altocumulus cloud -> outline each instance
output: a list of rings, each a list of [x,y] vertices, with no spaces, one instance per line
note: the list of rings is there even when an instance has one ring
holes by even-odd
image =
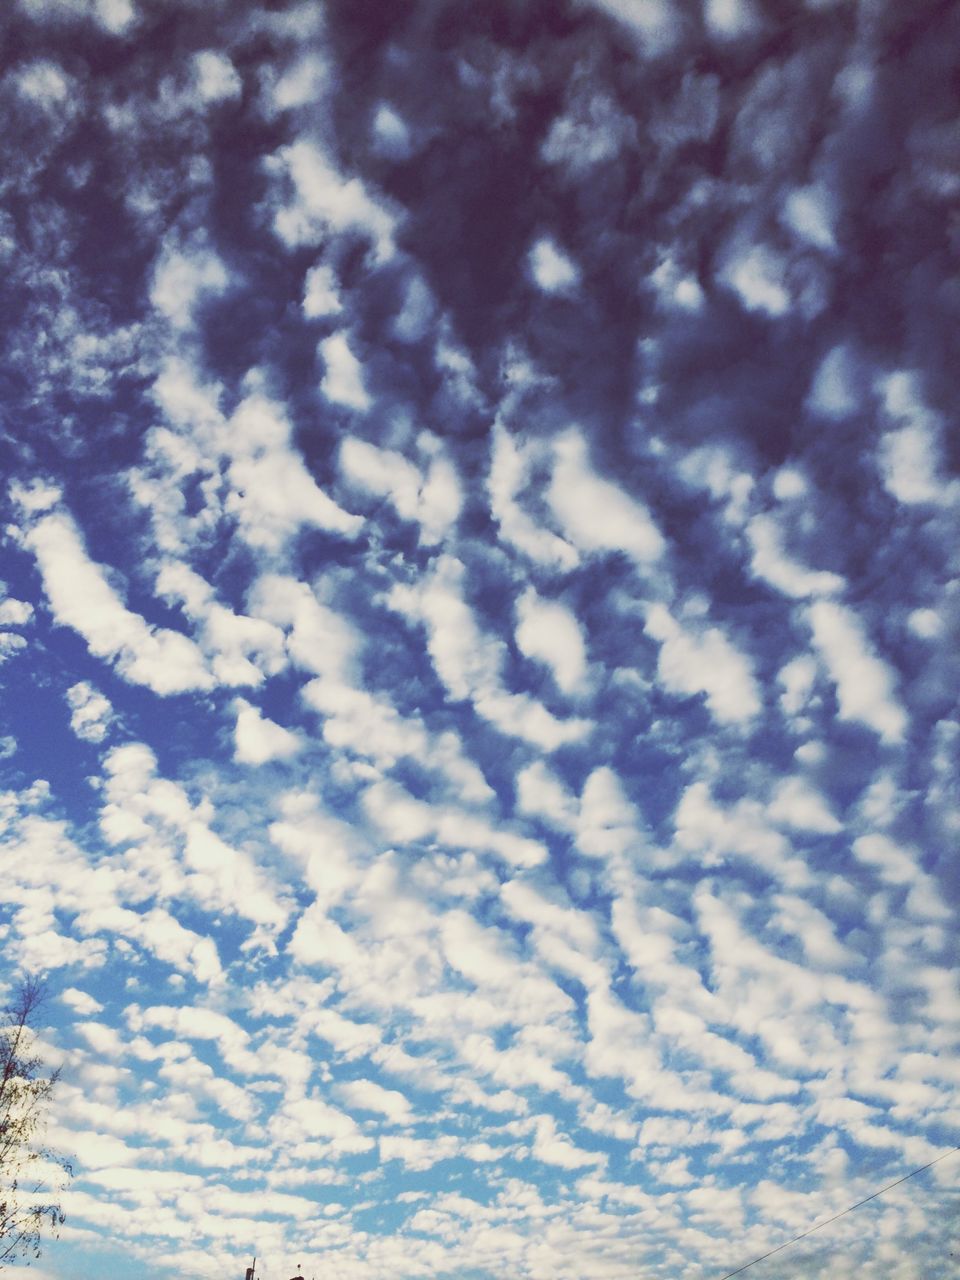
[[[0,940],[7,972],[45,971],[53,994],[44,1045],[64,1064],[49,1137],[78,1167],[48,1274],[224,1277],[257,1256],[265,1280],[304,1274],[689,1280],[734,1267],[956,1143],[960,1011],[955,960],[960,789],[957,382],[955,6],[703,0],[278,5],[254,0],[14,0],[0,63],[4,344],[0,753],[4,768]],[[947,1162],[816,1236],[796,1266],[886,1280],[943,1275],[952,1172]]]

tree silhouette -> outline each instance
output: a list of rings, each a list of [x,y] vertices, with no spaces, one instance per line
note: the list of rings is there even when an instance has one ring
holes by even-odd
[[[48,1106],[60,1072],[45,1073],[42,1060],[34,1051],[36,1039],[34,1023],[45,992],[40,981],[32,977],[23,981],[6,1013],[5,1023],[0,1029],[0,1270],[18,1258],[40,1256],[42,1236],[45,1231],[57,1232],[65,1217],[50,1185],[51,1167],[71,1175],[70,1163],[46,1149],[41,1142]]]

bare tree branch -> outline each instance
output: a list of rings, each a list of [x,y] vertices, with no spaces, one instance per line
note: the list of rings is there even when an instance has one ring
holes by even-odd
[[[68,1176],[72,1173],[69,1163],[43,1146],[41,1140],[48,1106],[59,1076],[59,1070],[45,1072],[41,1056],[34,1051],[36,1039],[35,1026],[45,995],[43,983],[34,976],[22,981],[0,1027],[0,1269],[19,1258],[40,1255],[43,1232],[56,1234],[65,1217],[46,1178],[27,1176],[51,1164]]]

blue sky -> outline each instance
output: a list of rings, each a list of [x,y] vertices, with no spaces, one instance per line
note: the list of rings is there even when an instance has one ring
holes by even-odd
[[[556,1280],[694,1280],[723,1273],[956,1145],[960,1116],[957,965],[958,722],[960,254],[956,7],[889,0],[608,0],[305,4],[215,0],[10,0],[2,37],[0,521],[4,867],[0,891],[4,983],[43,971],[50,989],[43,1050],[64,1067],[48,1138],[77,1162],[62,1236],[40,1260],[39,1280],[239,1276],[255,1253],[263,1275]],[[956,1168],[948,1161],[750,1274],[911,1280],[942,1274],[956,1229]]]

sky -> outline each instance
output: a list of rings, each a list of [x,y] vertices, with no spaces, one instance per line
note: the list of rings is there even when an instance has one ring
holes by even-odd
[[[238,1280],[255,1253],[261,1279],[430,1280],[711,1280],[958,1145],[960,1111],[957,909],[960,902],[960,434],[955,430],[960,340],[960,6],[929,0],[305,0],[7,0],[0,24],[0,556],[1,986],[44,974],[43,1056],[62,1068],[46,1139],[75,1163],[61,1235],[38,1263],[37,1280]],[[750,1271],[755,1280],[907,1280],[959,1274],[957,1157]]]

